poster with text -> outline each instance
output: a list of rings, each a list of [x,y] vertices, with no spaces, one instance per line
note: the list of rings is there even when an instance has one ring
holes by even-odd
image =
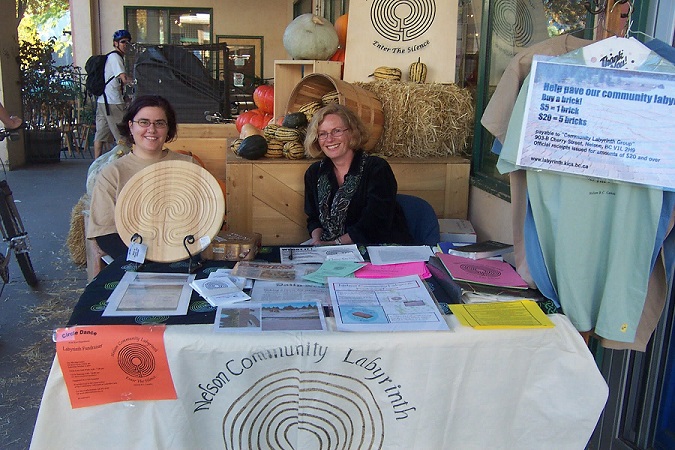
[[[658,187],[670,190],[675,189],[675,150],[672,145],[675,138],[675,74],[591,67],[534,59],[516,165],[531,169],[541,169]]]
[[[56,329],[55,336],[57,355],[67,388],[72,407],[77,408],[115,402],[127,401],[176,399],[176,393],[170,372],[164,344],[165,325],[146,326],[132,325],[109,325],[107,326],[84,326]]]

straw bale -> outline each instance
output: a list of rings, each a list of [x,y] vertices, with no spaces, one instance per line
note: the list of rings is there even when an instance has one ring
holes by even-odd
[[[70,227],[66,242],[73,263],[79,266],[83,266],[86,265],[86,253],[84,225],[84,211],[89,209],[89,198],[88,194],[84,194],[79,200],[73,208],[71,212]]]
[[[376,81],[368,83],[353,83],[372,92],[381,100],[384,117],[384,124],[382,136],[372,152],[391,157],[401,157],[422,158],[469,154],[474,122],[474,103],[471,91],[453,84],[444,84],[436,83],[422,84],[407,82]]]

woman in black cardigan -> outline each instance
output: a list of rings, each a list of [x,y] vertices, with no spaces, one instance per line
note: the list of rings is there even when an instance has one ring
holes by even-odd
[[[411,244],[413,240],[409,233],[403,211],[396,200],[397,182],[389,165],[384,159],[369,155],[360,148],[367,139],[367,133],[360,119],[350,110],[342,105],[330,104],[315,113],[308,127],[305,142],[306,153],[314,158],[323,153],[324,158],[310,166],[305,173],[305,212],[308,217],[308,228],[312,245],[359,244]]]

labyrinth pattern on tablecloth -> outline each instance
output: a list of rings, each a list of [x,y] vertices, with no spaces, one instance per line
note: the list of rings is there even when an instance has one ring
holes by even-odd
[[[384,440],[384,416],[370,389],[360,380],[346,375],[319,371],[300,371],[296,369],[289,369],[270,374],[259,380],[233,401],[223,417],[222,428],[225,448],[229,450],[260,449],[290,450],[313,449],[330,450],[334,449],[371,450],[382,449]]]
[[[118,366],[128,375],[135,378],[145,378],[149,376],[154,372],[156,365],[155,357],[147,347],[141,344],[131,343],[122,347],[119,351],[117,357]]]
[[[494,13],[492,13],[493,23],[493,28],[499,37],[515,47],[526,47],[532,38],[534,30],[534,25],[532,15],[530,9],[524,0],[497,0],[493,7]]]
[[[409,41],[420,37],[430,28],[434,21],[436,13],[436,5],[435,0],[374,0],[371,6],[371,21],[374,28],[381,36],[389,40],[399,42]]]

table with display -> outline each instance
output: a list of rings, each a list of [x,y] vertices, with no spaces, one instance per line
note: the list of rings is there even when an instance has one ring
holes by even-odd
[[[31,444],[32,449],[71,448],[220,448],[329,449],[420,448],[534,448],[584,449],[603,409],[609,390],[582,338],[563,315],[550,314],[555,328],[530,330],[476,330],[460,326],[452,316],[444,316],[453,331],[395,332],[357,332],[311,331],[244,333],[218,333],[214,331],[215,309],[193,292],[187,315],[170,317],[102,317],[106,300],[124,273],[123,264],[113,263],[88,285],[73,312],[69,325],[167,324],[163,338],[177,400],[125,401],[73,409],[57,357],[54,361],[46,385]],[[186,271],[186,263],[145,265],[145,271]],[[207,262],[197,273],[198,278],[206,277],[210,271],[233,263]]]

